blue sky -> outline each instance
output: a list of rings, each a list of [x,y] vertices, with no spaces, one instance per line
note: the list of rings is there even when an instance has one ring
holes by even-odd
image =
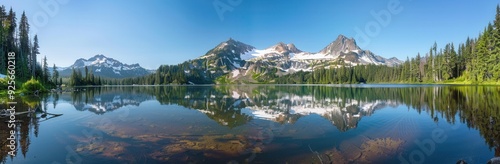
[[[317,52],[336,39],[340,33],[349,37],[361,36],[357,29],[363,33],[372,35],[367,37],[370,40],[356,38],[362,49],[367,49],[383,57],[397,57],[401,59],[415,56],[419,51],[423,56],[435,41],[441,46],[450,42],[457,44],[464,41],[468,36],[477,37],[487,24],[494,20],[496,6],[500,0],[479,1],[461,0],[376,0],[362,0],[340,1],[328,0],[316,1],[294,0],[151,0],[147,1],[129,0],[2,0],[0,4],[15,10],[19,16],[25,10],[33,32],[38,33],[41,56],[47,56],[50,65],[69,66],[78,58],[88,58],[97,54],[103,54],[129,64],[139,63],[146,68],[153,69],[163,64],[175,64],[204,55],[207,51],[231,37],[260,49],[266,48],[279,42],[294,43],[300,50]],[[401,12],[391,13],[391,21],[377,21],[372,12],[383,13],[393,8],[387,6],[398,2],[396,9]],[[225,5],[226,12],[219,14],[213,5],[216,3]],[[58,7],[50,6],[47,11],[44,2],[55,2]]]

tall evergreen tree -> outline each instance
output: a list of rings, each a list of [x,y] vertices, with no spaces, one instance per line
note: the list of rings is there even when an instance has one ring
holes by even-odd
[[[85,80],[83,81],[85,86],[86,85],[87,85],[89,81],[89,77],[90,79],[89,75],[89,71],[87,66],[85,66],[84,69],[85,76]]]
[[[7,50],[7,45],[6,43],[7,39],[8,27],[7,14],[5,10],[5,6],[1,5],[0,8],[0,73],[5,74],[7,66],[7,60],[6,62],[7,56],[6,58]]]
[[[7,27],[7,42],[6,40],[7,50],[9,52],[16,52],[17,50],[16,46],[15,33],[17,26],[16,20],[17,21],[16,15],[12,8],[11,7],[9,13],[7,16],[7,22],[5,22],[5,23]]]
[[[39,50],[38,37],[36,34],[34,37],[34,41],[31,54],[30,57],[30,63],[31,61],[30,67],[32,76],[36,76],[35,73],[35,71],[37,63],[37,55],[40,54]]]
[[[59,71],[58,73],[57,68],[55,64],[53,66],[52,81],[56,86],[59,85],[61,85],[61,83],[58,83],[59,75]]]
[[[70,86],[76,86],[77,84],[77,76],[76,72],[74,68],[72,68],[71,73],[72,71],[70,78]]]
[[[27,17],[24,11],[21,17],[19,28],[19,54],[16,55],[16,59],[17,63],[21,63],[16,65],[17,68],[16,73],[21,79],[28,79],[30,75],[28,74],[32,71],[30,69],[32,64],[35,64],[30,61],[29,60],[31,55],[31,51],[29,33],[29,26]]]
[[[46,84],[49,82],[49,77],[50,77],[48,65],[46,56],[44,56],[43,61],[43,69],[42,78],[42,82]]]
[[[500,80],[500,6],[498,5],[497,4],[496,13],[493,30],[491,32],[491,52],[488,60],[489,66],[489,70],[491,71],[492,77],[495,80]]]
[[[484,81],[485,74],[487,70],[486,65],[485,59],[487,55],[488,51],[487,46],[488,35],[486,30],[485,29],[485,33],[483,33],[478,41],[477,45],[476,50],[474,53],[475,58],[473,58],[473,62],[474,66],[472,73],[474,77],[473,78],[474,81],[480,83]]]
[[[415,59],[416,67],[416,71],[415,75],[416,73],[417,82],[422,82],[422,71],[423,67],[422,69],[423,66],[421,64],[421,58],[420,53],[418,53]]]
[[[432,77],[434,82],[438,81],[436,74],[437,72],[435,62],[437,60],[433,58],[432,62],[431,60],[432,64]],[[437,58],[437,43],[435,42],[431,49],[431,52],[433,52],[432,54],[436,55],[436,59]]]

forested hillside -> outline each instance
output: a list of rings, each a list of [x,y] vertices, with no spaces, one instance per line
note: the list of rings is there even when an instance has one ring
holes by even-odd
[[[5,6],[0,6],[0,55],[0,74],[6,75],[8,66],[15,64],[15,79],[19,82],[24,82],[28,80],[32,77],[43,83],[45,85],[49,85],[51,86],[59,84],[61,80],[58,77],[57,71],[49,72],[49,66],[47,63],[47,59],[45,56],[40,64],[36,56],[40,54],[39,49],[38,37],[36,34],[32,39],[30,36],[30,26],[26,14],[23,12],[18,22],[16,14],[11,7],[8,12]],[[8,53],[15,53],[15,59],[8,59]],[[2,81],[2,85],[6,85],[6,81]],[[8,63],[9,60],[14,62]],[[2,87],[2,89],[6,89],[6,87]]]

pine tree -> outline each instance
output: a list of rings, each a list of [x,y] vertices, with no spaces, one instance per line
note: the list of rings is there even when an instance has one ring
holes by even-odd
[[[485,30],[485,31],[478,41],[477,45],[476,50],[474,53],[475,58],[473,59],[473,63],[474,67],[472,73],[473,77],[473,81],[481,83],[485,80],[485,73],[487,69],[486,66],[485,59],[488,53],[487,44],[488,37],[487,30]]]
[[[93,69],[91,66],[89,69],[89,73],[88,78],[89,76],[88,80],[89,78],[88,82],[89,81],[87,85],[95,85],[95,78],[93,73]]]
[[[431,61],[432,63],[432,69],[431,67],[432,71],[431,70],[432,74],[432,77],[434,82],[438,81],[436,74],[437,71],[435,65],[436,67],[435,62],[437,60],[433,58]],[[434,52],[430,54],[432,58],[432,54],[433,54],[436,55],[436,59],[437,58],[437,44],[436,41],[431,49],[431,53],[432,52]]]
[[[76,86],[85,85],[84,80],[82,73],[80,69],[77,69],[75,74],[76,74],[75,82]]]
[[[475,81],[475,76],[473,73],[475,69],[475,59],[476,61],[475,53],[473,53],[475,50],[476,44],[477,44],[475,39],[472,39],[468,37],[464,46],[463,55],[463,57],[465,61],[465,71],[466,79],[471,81]]]
[[[85,66],[84,71],[85,71],[84,74],[85,72],[85,77],[83,81],[83,85],[88,85],[90,80],[89,71],[87,66]]]
[[[413,58],[411,58],[409,64],[410,69],[409,76],[409,81],[413,83],[416,75],[416,69],[417,71],[415,64],[416,66],[415,61],[415,59]]]
[[[457,53],[456,70],[455,78],[456,76],[457,78],[461,76],[462,76],[462,74],[465,68],[464,67],[465,62],[464,58],[463,49],[464,51],[464,46],[463,44],[459,44],[458,50]]]
[[[416,73],[417,82],[422,82],[422,74],[421,69],[422,71],[421,58],[420,53],[418,53],[415,60],[416,66],[416,71],[415,75]]]
[[[16,22],[17,20],[16,15],[12,8],[11,7],[9,13],[7,16],[7,22],[4,23],[7,25],[7,45],[6,43],[7,51],[10,52],[17,52],[15,36],[15,31],[17,27],[17,23]]]
[[[426,81],[431,81],[431,63],[430,65],[431,56],[429,56],[429,53],[427,53],[425,59],[424,69],[423,73],[424,72],[423,76],[424,76],[423,80]]]
[[[491,72],[494,80],[500,80],[500,6],[498,5],[497,4],[496,13],[494,24],[494,28],[491,33],[492,33],[491,40],[492,40],[491,47],[492,47],[490,56],[488,61],[490,66],[489,69]]]
[[[7,60],[6,62],[7,57],[5,55],[7,54],[7,50],[6,43],[8,27],[7,24],[7,14],[5,10],[5,6],[1,5],[3,6],[0,6],[0,73],[5,74],[7,66]]]
[[[160,78],[161,80],[161,72],[156,71],[158,72],[155,74],[155,81],[154,79],[155,83],[154,81],[155,85],[161,85],[162,84]]]
[[[447,44],[445,47],[443,54],[443,69],[442,76],[444,80],[449,80],[447,79],[453,78],[453,75],[455,67],[455,55],[453,52],[453,45],[451,44]]]
[[[61,83],[58,84],[59,75],[59,71],[58,73],[57,68],[55,64],[53,66],[52,81],[54,84],[54,85],[58,86],[56,85],[61,85]]]
[[[77,79],[76,75],[77,75],[75,70],[76,69],[72,68],[72,72],[70,78],[70,86],[76,86]]]
[[[30,61],[31,57],[31,51],[29,35],[29,26],[27,17],[25,13],[26,12],[23,12],[20,23],[19,28],[19,46],[20,52],[21,53],[16,56],[16,63],[20,63],[15,66],[19,69],[16,70],[16,74],[22,79],[28,79],[29,77],[29,73],[32,73],[31,69],[31,65],[34,65],[33,61]]]
[[[426,70],[426,80],[429,81],[434,81],[434,74],[433,63],[434,58],[432,48],[429,50],[428,57],[426,60],[427,69]]]
[[[49,73],[49,69],[46,56],[44,56],[43,61],[43,71],[42,76],[43,74],[42,79],[43,83],[47,84],[49,81],[50,74]]]
[[[36,62],[37,58],[37,55],[40,54],[39,49],[38,38],[36,34],[34,37],[34,41],[31,54],[30,60],[31,64],[30,67],[32,76],[36,76],[35,73],[37,61]]]

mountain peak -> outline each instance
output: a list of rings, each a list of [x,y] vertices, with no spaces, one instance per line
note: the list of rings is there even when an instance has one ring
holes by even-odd
[[[300,51],[300,50],[296,48],[294,44],[286,44],[282,42],[280,42],[275,45],[267,49],[270,49],[276,51],[280,53],[288,52],[295,53],[299,53],[303,51]]]
[[[214,48],[210,50],[204,55],[198,58],[199,59],[209,59],[210,61],[214,61],[213,65],[217,67],[229,64],[231,64],[231,66],[227,68],[230,69],[235,67],[237,68],[241,67],[241,55],[242,55],[255,49],[254,47],[233,39],[229,37],[229,40],[222,42]]]
[[[227,41],[224,42],[226,43],[237,42],[237,41],[230,37]]]
[[[111,60],[116,61],[112,58],[106,57],[106,56],[102,54],[98,54],[88,59],[88,61],[94,61],[98,60],[103,61],[103,62],[107,60]]]
[[[349,38],[343,35],[339,35],[337,39],[333,42],[336,43],[340,45],[341,45],[347,49],[352,50],[358,50],[360,49],[357,45],[355,40],[353,38]]]
[[[292,52],[294,53],[298,53],[302,52],[300,49],[296,48],[296,46],[292,43],[291,43],[287,45],[288,49]]]
[[[336,56],[340,55],[340,52],[345,52],[356,51],[356,50],[360,51],[361,49],[357,46],[356,42],[353,38],[349,38],[343,35],[339,35],[336,40],[331,43],[326,47],[322,50],[319,52],[326,55],[331,55]]]
[[[341,34],[339,34],[337,38],[337,40],[349,39],[349,38]]]
[[[288,51],[288,48],[286,44],[282,42],[280,42],[270,48],[271,49],[281,53],[284,52]]]
[[[248,47],[253,48],[253,47],[239,41],[232,39],[234,38],[229,38],[228,40],[223,42],[218,45],[215,49],[224,49],[228,48],[228,46],[233,48],[236,47]]]
[[[229,39],[222,43],[224,44],[224,43],[228,45],[233,45],[243,43],[241,42],[236,40],[230,37]]]
[[[108,58],[104,55],[102,54],[98,54],[94,56],[94,58],[97,57],[101,57]]]

